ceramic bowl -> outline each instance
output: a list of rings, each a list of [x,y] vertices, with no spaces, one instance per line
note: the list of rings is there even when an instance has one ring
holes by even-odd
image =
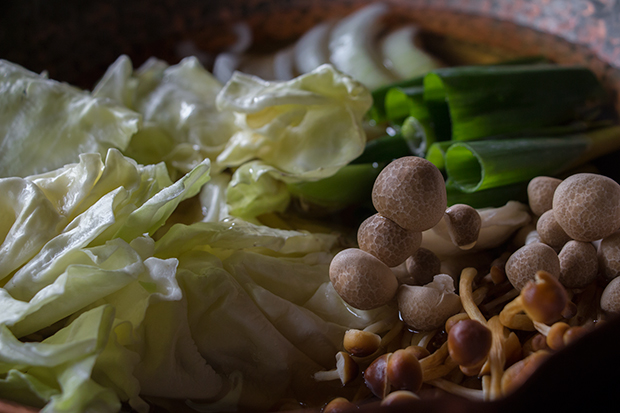
[[[33,71],[48,71],[51,78],[68,82],[84,88],[91,88],[108,66],[121,54],[126,54],[138,65],[153,55],[174,64],[184,56],[178,46],[189,40],[202,52],[207,62],[235,41],[232,24],[243,21],[251,27],[256,44],[271,48],[289,43],[320,21],[344,16],[370,2],[362,0],[189,0],[172,1],[122,0],[95,1],[67,0],[60,2],[33,0],[9,1],[2,2],[0,16],[0,57],[20,64]],[[620,2],[595,0],[389,0],[396,20],[413,21],[431,36],[455,38],[519,56],[543,55],[556,63],[588,65],[614,94],[620,89]],[[496,402],[472,402],[449,397],[441,400],[422,401],[400,408],[381,408],[376,405],[365,406],[362,411],[487,412],[508,412],[549,407],[556,411],[603,407],[613,399],[613,389],[619,384],[616,371],[620,364],[617,345],[620,339],[619,320],[613,320],[556,355],[515,394]],[[31,409],[8,403],[0,404],[0,412],[25,412]]]

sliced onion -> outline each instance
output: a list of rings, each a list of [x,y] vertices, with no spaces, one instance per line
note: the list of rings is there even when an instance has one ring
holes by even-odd
[[[331,33],[329,45],[330,53],[330,60],[336,68],[350,75],[367,86],[368,88],[373,89],[392,82],[399,79],[385,67],[376,43],[377,34],[380,28],[380,20],[388,11],[388,5],[381,3],[376,3],[365,7],[338,22]]]
[[[232,30],[237,35],[237,41],[227,49],[228,52],[233,53],[240,54],[246,52],[251,45],[253,40],[252,32],[249,25],[245,23],[238,23],[233,26]]]
[[[296,68],[299,73],[306,73],[310,72],[321,65],[329,62],[329,48],[328,46],[330,33],[334,23],[324,22],[315,26],[303,35],[296,43],[294,47],[294,56]]]
[[[401,78],[406,79],[422,75],[439,66],[439,63],[430,55],[415,45],[415,38],[418,32],[417,26],[406,26],[389,33],[382,40],[380,46],[381,52],[385,60],[392,70]]]
[[[279,51],[275,54],[273,62],[273,66],[274,76],[275,80],[288,80],[293,79],[296,75],[294,57],[294,50],[292,47],[288,47]]]
[[[220,53],[215,59],[213,69],[213,74],[216,79],[223,84],[227,82],[231,78],[234,71],[238,68],[240,61],[240,55],[233,53]]]

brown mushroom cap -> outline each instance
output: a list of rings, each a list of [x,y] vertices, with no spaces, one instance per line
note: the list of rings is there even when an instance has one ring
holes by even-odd
[[[386,304],[395,296],[398,286],[398,282],[395,276],[388,266],[372,255],[359,249],[349,248],[340,252],[333,258],[329,269],[330,279],[335,289],[344,301],[353,307],[364,310],[376,308]]]
[[[540,216],[536,224],[536,230],[540,239],[540,241],[548,245],[557,250],[561,249],[565,244],[571,240],[571,238],[564,230],[556,220],[553,210],[548,210]]]
[[[491,348],[492,342],[492,334],[491,330],[476,320],[467,319],[458,322],[451,328],[448,334],[448,347],[449,353],[453,360],[462,366],[468,367],[475,366],[482,362],[487,356]]]
[[[540,216],[544,213],[552,208],[553,195],[556,189],[562,181],[561,179],[543,176],[539,176],[532,179],[528,184],[527,190],[529,206],[532,211],[536,216]]]
[[[430,162],[422,158],[414,156],[407,156],[395,160],[382,170],[374,184],[372,192],[372,201],[375,208],[380,214],[392,220],[402,227],[412,231],[421,232],[429,229],[436,225],[442,218],[447,205],[447,196],[443,176],[437,167]]]
[[[572,240],[566,243],[559,254],[560,266],[560,272],[559,281],[567,288],[582,288],[590,284],[596,279],[598,272],[598,260],[596,248],[589,242],[584,242]]]
[[[602,239],[598,248],[598,255],[600,271],[603,276],[608,280],[610,280],[620,275],[620,232],[616,232]]]
[[[589,242],[601,239],[617,231],[620,227],[620,184],[608,177],[601,175],[589,173],[579,173],[566,178],[556,189],[553,200],[553,209],[556,220],[570,237],[576,240]]]
[[[620,313],[620,277],[617,277],[612,280],[608,284],[603,291],[600,301],[601,309],[606,312],[616,314]]]
[[[391,356],[391,353],[387,353],[376,358],[366,369],[363,374],[365,383],[369,390],[376,396],[382,399],[390,392],[391,388],[387,375],[387,365],[388,361]]]
[[[562,317],[562,313],[568,302],[568,296],[566,291],[557,278],[545,271],[538,271],[535,276],[535,280],[527,283],[523,288],[520,295],[523,308],[528,316],[534,321],[550,325]]]
[[[358,357],[363,357],[371,355],[379,349],[381,342],[381,337],[373,332],[355,329],[350,329],[345,332],[343,342],[343,346],[346,351],[352,355]]]
[[[450,238],[455,245],[462,249],[469,249],[473,247],[477,241],[481,228],[482,220],[478,211],[469,205],[461,204],[455,204],[446,209],[445,214],[445,218]]]
[[[409,405],[413,401],[420,399],[416,394],[410,391],[406,390],[397,390],[389,394],[381,401],[380,406],[392,406],[405,407]]]
[[[434,276],[440,273],[441,267],[441,261],[437,255],[429,249],[423,248],[418,248],[406,261],[406,267],[409,277],[406,283],[413,285],[424,285],[432,282]]]
[[[409,345],[411,346],[407,346],[404,350],[409,352],[415,357],[419,360],[430,355],[431,354],[429,350],[424,347],[417,345]]]
[[[363,221],[358,230],[357,239],[360,249],[373,255],[383,262],[389,267],[395,267],[402,263],[418,249],[422,241],[422,233],[406,230],[391,220],[379,214],[375,214]]]
[[[448,318],[460,311],[462,307],[460,297],[454,293],[454,283],[451,276],[444,274],[437,274],[432,282],[424,286],[418,286],[400,285],[397,295],[398,307],[403,321],[412,328],[416,330],[425,331],[433,330],[442,327]]]
[[[511,283],[517,290],[521,290],[527,282],[534,279],[537,271],[543,270],[558,278],[560,274],[560,264],[558,256],[554,249],[543,243],[531,243],[520,248],[512,254],[506,263],[505,271],[507,276]]]
[[[415,393],[421,388],[423,381],[423,372],[419,361],[413,352],[404,349],[400,349],[393,352],[387,363],[387,374],[388,380],[393,387],[398,390],[407,390]]]
[[[343,397],[337,397],[332,400],[322,409],[322,413],[349,413],[358,410],[358,406],[350,401]]]
[[[511,393],[523,385],[526,381],[537,369],[552,353],[546,350],[540,350],[533,353],[506,369],[501,379],[501,387],[504,395]]]

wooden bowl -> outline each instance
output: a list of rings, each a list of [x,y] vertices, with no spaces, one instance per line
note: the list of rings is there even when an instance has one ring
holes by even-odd
[[[191,40],[211,58],[234,41],[232,24],[242,21],[248,23],[258,44],[273,46],[289,43],[319,21],[343,16],[369,3],[364,0],[199,0],[164,1],[128,0],[43,2],[39,0],[7,1],[0,8],[0,57],[20,64],[33,71],[47,70],[51,78],[68,82],[87,89],[92,87],[108,66],[121,54],[126,54],[138,65],[153,56],[175,63],[181,58],[178,47],[181,42]],[[564,0],[385,0],[400,18],[415,22],[426,32],[439,36],[447,36],[500,49],[520,56],[543,55],[558,63],[584,65],[592,69],[616,96],[620,86],[620,5],[610,1]],[[620,339],[620,321],[616,319],[607,323],[565,350],[561,351],[518,392],[498,402],[479,403],[450,398],[416,403],[402,408],[380,408],[376,405],[366,406],[361,410],[378,412],[409,411],[509,412],[548,406],[554,410],[605,407],[613,398],[613,388],[619,384],[614,371],[620,367],[617,345]],[[32,412],[30,408],[0,402],[0,412]]]

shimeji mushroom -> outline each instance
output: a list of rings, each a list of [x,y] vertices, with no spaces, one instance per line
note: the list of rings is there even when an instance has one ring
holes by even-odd
[[[348,353],[341,351],[336,354],[336,368],[332,370],[316,372],[313,376],[316,381],[323,381],[340,380],[343,386],[345,385],[357,377],[359,369],[357,364]]]
[[[620,277],[616,277],[610,282],[608,284],[603,291],[600,301],[600,305],[602,310],[608,313],[616,314],[620,314]]]
[[[408,277],[400,281],[403,283],[413,285],[424,285],[430,283],[435,275],[439,274],[441,267],[441,261],[434,252],[425,248],[420,248],[406,260],[406,268]]]
[[[600,272],[607,280],[611,280],[619,275],[620,275],[620,232],[616,232],[602,239],[598,247],[597,255],[599,260]]]
[[[502,376],[501,383],[501,387],[503,395],[508,395],[523,385],[527,380],[536,370],[552,353],[545,350],[540,350],[533,353],[509,367],[506,370]]]
[[[374,309],[386,304],[395,296],[398,286],[398,282],[396,277],[387,265],[369,253],[356,248],[350,248],[339,252],[332,260],[329,269],[330,280],[335,290],[345,302],[354,307],[363,310]]]
[[[380,348],[382,338],[377,334],[373,332],[356,329],[350,329],[345,332],[343,343],[343,348],[350,354],[357,357],[366,357],[376,352]]]
[[[374,395],[382,399],[386,397],[390,392],[391,388],[387,374],[387,365],[388,361],[391,356],[391,353],[386,353],[376,358],[366,369],[363,375],[366,386]]]
[[[447,206],[447,196],[444,179],[438,168],[430,162],[422,158],[414,156],[409,156],[395,159],[383,169],[375,181],[372,192],[372,203],[378,213],[392,220],[402,227],[412,231],[419,232],[427,230],[436,225],[442,218]]]
[[[386,367],[386,372],[388,380],[391,386],[397,390],[407,390],[415,393],[421,388],[423,381],[423,372],[419,361],[415,354],[405,349],[400,349],[393,352],[388,359]]]
[[[560,276],[560,264],[558,256],[554,249],[543,243],[534,243],[523,246],[513,253],[508,260],[505,268],[506,274],[511,283],[517,290],[521,290],[527,282],[534,279],[536,272],[540,270],[545,271],[557,278]]]
[[[461,249],[466,250],[473,248],[477,242],[482,223],[480,215],[476,209],[468,205],[462,204],[456,204],[446,209],[444,218],[447,225],[449,235],[453,243]]]
[[[564,230],[556,220],[553,210],[548,210],[540,216],[536,224],[536,230],[540,239],[540,241],[548,245],[557,250],[559,250],[568,242],[572,239]]]
[[[410,391],[404,390],[398,390],[392,392],[385,397],[380,404],[382,406],[406,406],[413,401],[420,399],[416,394]]]
[[[509,328],[530,329],[523,325],[516,327],[513,319],[520,314],[523,310],[531,321],[546,324],[551,324],[562,318],[562,313],[569,302],[567,292],[557,278],[545,271],[537,271],[534,281],[529,281],[520,292],[520,295],[504,307],[499,316],[501,323]]]
[[[620,227],[620,184],[608,177],[601,175],[589,173],[579,173],[566,178],[556,189],[553,199],[553,209],[556,220],[570,237],[576,240],[590,242],[601,239],[617,231]]]
[[[359,410],[358,406],[350,401],[343,397],[336,397],[328,403],[325,406],[322,410],[322,413],[338,413],[353,412]]]
[[[570,289],[577,288],[583,288],[593,282],[596,278],[598,274],[598,259],[596,249],[592,243],[572,240],[565,244],[559,254],[560,268],[560,273],[559,280],[561,284]]]
[[[377,213],[366,219],[359,227],[357,237],[359,248],[373,255],[383,262],[389,267],[394,267],[401,264],[419,248],[422,240],[422,233],[404,229],[393,221]]]
[[[401,285],[398,290],[397,297],[398,307],[402,318],[405,323],[412,328],[417,330],[426,331],[433,330],[441,327],[449,317],[457,313],[461,310],[461,301],[458,295],[454,293],[455,289],[453,280],[451,276],[444,274],[439,274],[434,277],[432,282],[423,286],[417,286]]]
[[[535,216],[540,216],[547,211],[552,209],[553,196],[556,189],[562,181],[561,179],[543,176],[533,178],[528,184],[527,191],[529,206]]]
[[[492,333],[485,325],[475,320],[467,319],[457,323],[449,330],[448,337],[448,347],[449,353],[453,360],[461,366],[468,367],[480,366],[484,362],[488,355],[492,344]]]

